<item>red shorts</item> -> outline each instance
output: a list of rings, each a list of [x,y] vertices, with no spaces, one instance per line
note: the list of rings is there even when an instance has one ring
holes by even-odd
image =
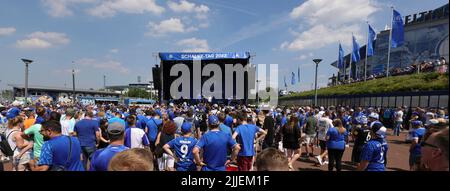
[[[237,160],[238,166],[239,171],[250,171],[250,170],[252,166],[253,156],[238,156]]]

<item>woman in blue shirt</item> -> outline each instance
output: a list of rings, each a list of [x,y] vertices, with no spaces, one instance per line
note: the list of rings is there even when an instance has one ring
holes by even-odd
[[[349,134],[343,125],[342,121],[338,118],[334,120],[333,121],[333,125],[334,127],[328,130],[326,135],[328,152],[329,160],[328,169],[329,171],[333,171],[334,166],[336,163],[336,169],[337,171],[341,171],[341,161],[345,148],[345,137]]]

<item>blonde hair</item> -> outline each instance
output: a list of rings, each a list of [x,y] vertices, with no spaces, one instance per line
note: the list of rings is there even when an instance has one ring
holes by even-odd
[[[153,171],[154,166],[153,165],[153,158],[152,154],[149,150],[140,148],[132,148],[134,149],[129,149],[121,152],[115,155],[111,160],[109,164],[108,170],[111,171]]]
[[[346,130],[343,125],[342,121],[339,119],[334,119],[333,121],[333,125],[336,126],[334,127],[338,129],[339,134],[344,134]]]

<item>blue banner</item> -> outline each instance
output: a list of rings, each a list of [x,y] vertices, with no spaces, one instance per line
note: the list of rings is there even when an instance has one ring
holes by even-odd
[[[300,82],[300,67],[298,67],[298,72],[297,70],[298,74],[297,77],[297,81]]]
[[[369,23],[368,28],[368,38],[367,47],[368,45],[367,50],[367,56],[373,56],[374,54],[373,41],[374,41],[376,36],[376,32],[374,30],[370,25]]]
[[[355,38],[352,34],[353,47],[352,56],[352,62],[356,62],[360,61],[360,55],[359,51],[360,47],[358,43],[357,43]]]
[[[339,44],[339,51],[338,64],[338,68],[341,69],[344,67],[344,51],[340,43]]]
[[[403,21],[402,17],[398,11],[394,10],[393,11],[392,30],[391,47],[394,48],[402,46],[402,45],[404,41],[404,30]]]
[[[286,77],[285,75],[284,78],[284,85],[287,89]]]
[[[249,59],[250,57],[250,53],[248,52],[238,52],[218,53],[220,52],[214,53],[189,53],[175,52],[173,53],[159,53],[159,56],[162,61],[172,61],[193,60],[205,60],[226,59]]]

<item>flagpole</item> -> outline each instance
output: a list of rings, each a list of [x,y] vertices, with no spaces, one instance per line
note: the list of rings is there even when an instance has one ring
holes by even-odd
[[[368,53],[369,37],[369,32],[370,32],[368,20],[367,22],[366,20],[367,26],[368,31],[366,35],[367,39],[366,48],[365,63],[364,68],[364,81],[366,81],[367,75],[367,67],[368,59],[367,61],[368,57]]]
[[[387,63],[386,73],[386,77],[389,77],[389,73],[390,57],[391,46],[392,36],[392,31],[393,15],[393,11],[394,7],[392,5],[391,7],[391,17],[390,22],[391,22],[390,26],[389,37],[388,52]]]

